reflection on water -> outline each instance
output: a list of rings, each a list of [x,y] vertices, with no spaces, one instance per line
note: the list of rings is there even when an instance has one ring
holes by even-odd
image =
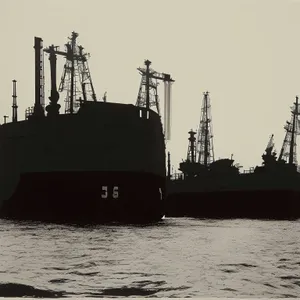
[[[233,220],[220,221],[185,219],[165,219],[160,224],[148,226],[103,226],[82,228],[78,227],[1,221],[0,296],[15,296],[20,297],[24,295],[45,297],[66,296],[92,296],[171,297],[300,297],[300,222]]]

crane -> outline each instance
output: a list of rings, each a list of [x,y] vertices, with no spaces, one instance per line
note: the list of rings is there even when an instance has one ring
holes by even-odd
[[[200,163],[207,167],[210,163],[214,161],[214,157],[213,138],[211,120],[212,122],[211,113],[211,108],[210,101],[209,92],[205,92],[204,94],[203,101],[201,111],[202,112],[198,132],[197,143],[198,163]]]
[[[292,108],[292,115],[291,120],[290,122],[286,122],[286,124],[284,128],[286,132],[282,147],[279,155],[278,160],[284,160],[288,162],[290,164],[296,164],[297,166],[296,137],[299,133],[299,122],[298,117],[300,113],[299,114],[299,109],[298,96],[296,96],[296,100],[293,107]]]
[[[150,68],[151,61],[145,60],[145,68],[138,68],[138,70],[142,76],[140,86],[136,103],[136,106],[142,107],[146,107],[147,111],[154,105],[159,116],[161,116],[157,88],[159,84],[159,81],[163,81],[165,90],[164,99],[164,124],[165,136],[168,141],[170,138],[170,112],[171,90],[171,85],[174,81],[169,74],[159,73]]]
[[[272,134],[269,139],[267,146],[265,150],[265,152],[262,156],[263,161],[263,165],[268,166],[275,163],[276,161],[276,152],[275,150],[273,151],[275,145],[274,140],[274,134]]]
[[[265,151],[267,152],[265,153],[271,154],[272,151],[275,145],[274,140],[274,135],[273,133],[270,137],[270,138]]]
[[[66,102],[65,113],[73,114],[77,107],[78,109],[79,104],[74,104],[75,100],[83,99],[83,101],[87,101],[88,91],[93,101],[97,101],[96,96],[91,77],[87,61],[89,57],[89,54],[83,52],[84,48],[80,45],[77,45],[76,40],[79,34],[73,31],[69,41],[65,46],[67,51],[59,51],[57,46],[54,51],[54,54],[62,56],[66,58],[64,69],[58,91],[61,92],[66,91],[67,95],[65,101]],[[44,49],[45,53],[50,53],[50,48]],[[87,86],[90,86],[90,89],[88,90]],[[77,84],[76,84],[78,80],[79,86]],[[78,99],[74,98],[78,97]]]

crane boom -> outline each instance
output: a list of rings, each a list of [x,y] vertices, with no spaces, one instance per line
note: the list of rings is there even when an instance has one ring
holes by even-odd
[[[155,106],[158,114],[160,115],[159,99],[157,89],[159,82],[157,81],[163,81],[165,90],[164,99],[164,131],[166,140],[170,140],[170,119],[171,115],[170,111],[171,93],[171,85],[174,81],[169,74],[157,72],[150,68],[151,61],[145,60],[145,68],[136,68],[142,76],[136,104],[136,106],[145,106],[148,111],[151,106]]]

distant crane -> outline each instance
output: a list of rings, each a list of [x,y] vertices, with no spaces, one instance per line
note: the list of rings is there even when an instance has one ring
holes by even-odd
[[[212,127],[211,120],[212,122],[211,113],[211,108],[210,101],[209,92],[205,92],[204,94],[202,107],[201,112],[201,117],[198,132],[197,143],[198,163],[202,164],[206,167],[212,162],[214,162],[214,153],[213,140]]]
[[[140,86],[136,103],[136,106],[142,107],[146,107],[147,111],[153,106],[155,106],[157,113],[161,116],[159,103],[159,99],[157,89],[159,82],[157,81],[163,81],[165,89],[164,100],[164,128],[166,141],[170,139],[170,112],[171,90],[171,85],[174,81],[169,74],[159,73],[150,68],[151,61],[145,59],[145,68],[138,68],[138,70],[142,76]]]
[[[54,53],[65,57],[66,59],[63,72],[58,90],[60,92],[66,91],[65,106],[65,113],[73,114],[77,110],[80,105],[78,102],[75,105],[74,101],[81,99],[84,101],[88,100],[89,95],[93,101],[97,101],[96,96],[91,77],[87,61],[89,54],[84,53],[83,50],[84,48],[76,43],[76,40],[79,34],[73,31],[69,42],[65,44],[66,52],[60,51],[56,48]],[[44,50],[45,52],[50,53],[50,48]]]
[[[294,164],[297,165],[297,158],[296,137],[299,133],[299,122],[298,117],[300,113],[299,110],[298,96],[296,96],[296,100],[293,107],[291,108],[292,110],[292,114],[291,121],[286,123],[285,127],[286,133],[281,150],[279,155],[278,160],[284,160],[290,164]]]
[[[274,135],[273,133],[270,137],[270,138],[265,151],[266,151],[266,152],[271,154],[272,151],[275,145],[274,140]]]
[[[262,156],[263,161],[263,165],[267,166],[276,162],[276,151],[274,149],[275,144],[274,141],[274,134],[272,134],[269,139],[269,141],[265,150],[265,152]]]
[[[213,137],[212,132],[211,119],[210,104],[209,93],[205,91],[202,105],[200,123],[199,125],[197,138],[196,140],[195,134],[197,133],[192,130],[189,131],[187,159],[180,163],[179,169],[184,175],[184,177],[194,177],[204,173],[209,170],[209,166],[214,160]]]

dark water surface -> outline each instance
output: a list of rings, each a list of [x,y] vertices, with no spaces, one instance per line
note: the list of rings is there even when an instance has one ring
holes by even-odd
[[[49,297],[61,296],[118,297],[123,296],[142,297],[300,297],[300,222],[235,220],[221,221],[185,219],[165,219],[160,224],[145,227],[131,226],[102,226],[86,228],[28,223],[16,223],[0,220],[1,241],[0,278],[0,296],[14,296],[19,297],[23,295]]]

